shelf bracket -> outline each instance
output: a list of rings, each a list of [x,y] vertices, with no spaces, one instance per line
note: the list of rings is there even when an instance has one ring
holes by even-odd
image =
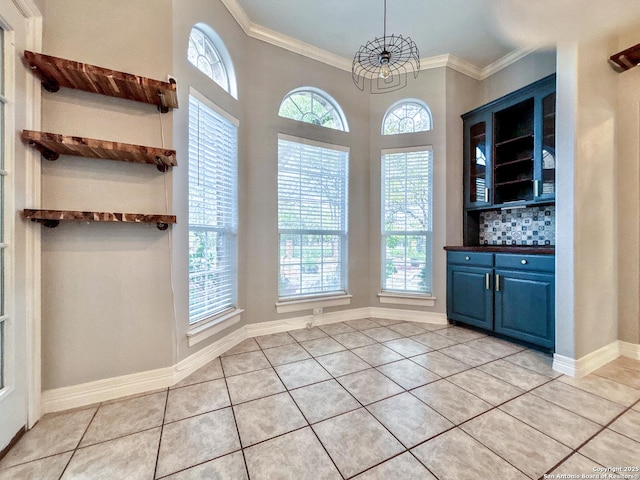
[[[45,147],[39,147],[41,148],[37,148],[40,150],[41,154],[46,160],[51,161],[55,161],[59,159],[60,155],[59,153],[49,149]]]
[[[160,90],[157,91],[157,92],[160,102],[160,103],[157,108],[158,108],[159,112],[164,114],[169,112],[170,108],[167,104],[166,99],[164,93]],[[175,85],[176,83],[175,79],[173,78],[169,78],[169,83]]]
[[[168,171],[169,167],[168,165],[163,162],[159,156],[157,156],[155,157],[156,161],[156,166],[157,168],[160,172],[165,173]]]
[[[35,222],[39,223],[45,227],[50,229],[55,228],[59,226],[60,222],[59,220],[39,219],[32,219],[33,222]]]
[[[167,105],[165,97],[162,91],[158,90],[158,96],[160,100],[160,105],[157,107],[160,112],[160,113],[165,114],[169,112],[169,108]]]
[[[159,230],[163,231],[168,229],[169,225],[169,224],[162,222],[157,222],[157,224],[156,225]]]

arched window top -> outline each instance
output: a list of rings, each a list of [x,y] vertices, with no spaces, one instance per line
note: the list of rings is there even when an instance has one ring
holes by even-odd
[[[233,66],[227,50],[221,39],[211,28],[204,24],[197,24],[190,31],[187,55],[189,62],[210,78],[236,99],[237,95]]]
[[[404,99],[393,104],[387,111],[384,117],[382,125],[382,135],[389,135],[427,131],[432,129],[432,122],[431,113],[428,106],[422,101],[415,99]]]
[[[310,87],[301,87],[290,92],[286,95],[281,103],[278,114],[282,117],[343,131],[348,131],[348,127],[346,119],[341,109],[334,99],[321,90]]]

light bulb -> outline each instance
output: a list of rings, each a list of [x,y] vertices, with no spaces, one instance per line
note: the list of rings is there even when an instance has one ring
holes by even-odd
[[[386,79],[390,77],[391,75],[391,70],[388,64],[387,65],[386,63],[381,65],[380,72],[379,74],[380,78]]]

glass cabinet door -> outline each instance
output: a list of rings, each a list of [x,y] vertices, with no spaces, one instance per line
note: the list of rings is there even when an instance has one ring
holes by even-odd
[[[555,178],[556,160],[555,149],[556,145],[555,136],[556,98],[556,93],[551,93],[543,98],[542,103],[542,146],[541,169],[541,177],[537,191],[537,197],[546,199],[555,197]]]
[[[490,200],[489,196],[490,180],[491,176],[490,163],[488,156],[488,137],[489,133],[487,129],[488,121],[482,120],[475,123],[471,124],[467,132],[468,138],[466,144],[466,153],[465,151],[466,163],[465,167],[467,178],[466,177],[468,195],[466,200],[468,206],[477,206],[489,204]]]

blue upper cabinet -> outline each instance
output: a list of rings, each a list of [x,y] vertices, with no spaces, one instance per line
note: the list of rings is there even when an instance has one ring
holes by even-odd
[[[464,123],[464,209],[477,209],[534,204],[539,202],[553,203],[555,195],[555,74],[462,116]]]

